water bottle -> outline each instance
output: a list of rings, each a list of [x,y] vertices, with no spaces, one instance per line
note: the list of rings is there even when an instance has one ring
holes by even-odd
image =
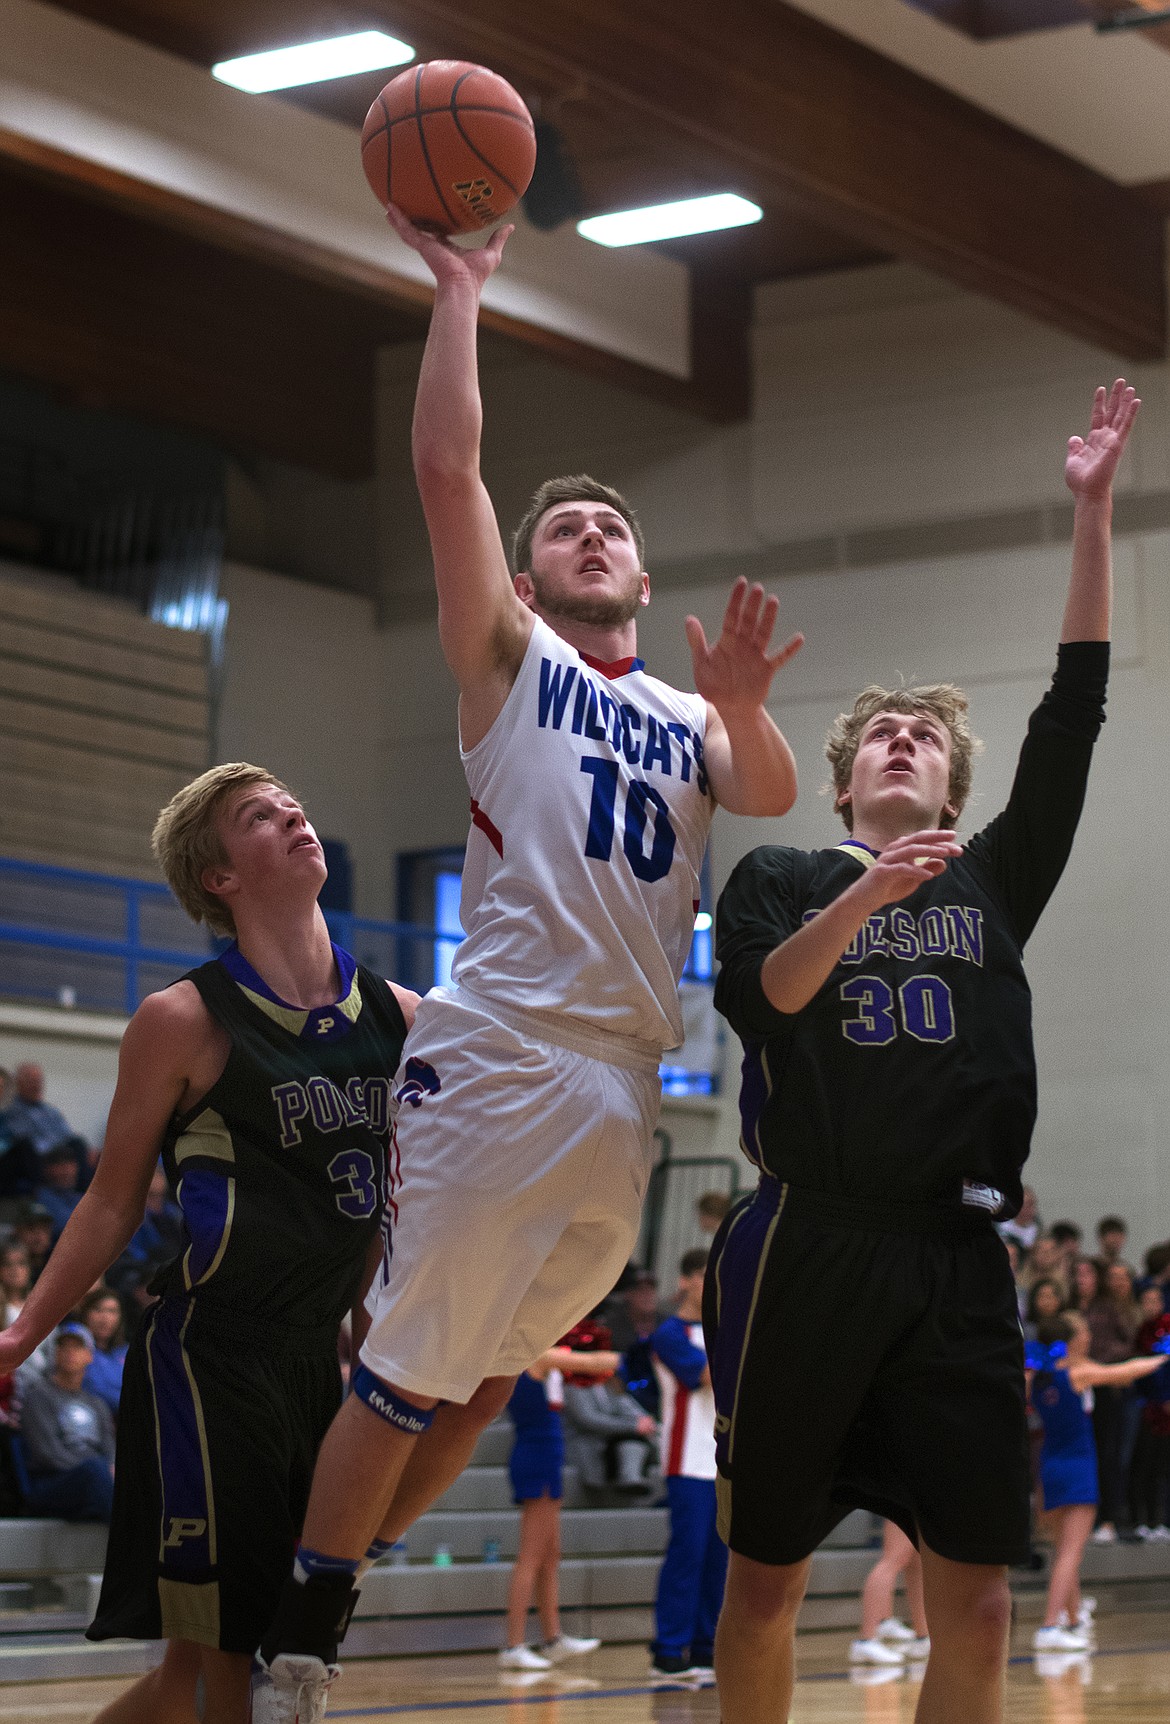
[[[389,1565],[394,1568],[403,1568],[407,1566],[409,1558],[406,1539],[400,1539],[393,1543],[388,1554]]]
[[[449,1546],[442,1544],[436,1547],[433,1556],[433,1566],[447,1568],[452,1566],[452,1554]]]
[[[489,1537],[484,1540],[483,1547],[483,1560],[485,1564],[498,1564],[501,1558],[501,1548],[500,1541],[496,1538]]]

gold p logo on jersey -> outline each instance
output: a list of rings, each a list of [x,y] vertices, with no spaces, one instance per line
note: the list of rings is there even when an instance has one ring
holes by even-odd
[[[182,1518],[172,1516],[170,1520],[170,1530],[162,1548],[169,1549],[179,1548],[185,1539],[204,1537],[207,1530],[207,1520],[203,1518]]]

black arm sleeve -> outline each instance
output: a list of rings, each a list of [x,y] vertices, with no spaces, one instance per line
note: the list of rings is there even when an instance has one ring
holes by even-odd
[[[1093,746],[1105,718],[1105,699],[1109,665],[1109,643],[1092,641],[1061,644],[1053,682],[1030,720],[1009,800],[1003,811],[965,847],[968,859],[990,875],[1006,908],[1021,945],[1029,938],[1067,863],[1081,812]]]
[[[775,1010],[762,989],[761,970],[768,953],[801,928],[803,904],[798,873],[799,853],[784,846],[757,848],[736,865],[718,901],[716,916],[716,956],[722,967],[715,986],[715,1005],[741,1038],[775,1036],[792,1018]]]

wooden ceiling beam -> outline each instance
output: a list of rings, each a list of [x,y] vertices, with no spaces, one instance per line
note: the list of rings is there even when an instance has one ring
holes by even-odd
[[[533,0],[478,0],[474,8],[448,0],[369,0],[370,10],[407,39],[450,42],[449,51],[495,64],[544,88],[589,86],[591,100],[652,124],[659,146],[673,138],[686,165],[770,206],[788,207],[879,252],[896,254],[1111,351],[1137,360],[1163,357],[1166,343],[1164,224],[1138,196],[1102,175],[779,0],[640,0]],[[282,7],[286,31],[297,29],[298,0]]]
[[[45,187],[42,251],[56,244],[57,263],[48,269],[43,310],[29,323],[27,294],[0,322],[0,366],[54,386],[71,385],[112,404],[184,425],[341,477],[358,477],[372,469],[371,408],[376,347],[424,335],[433,292],[427,285],[0,127],[0,180],[10,174]],[[733,286],[723,297],[708,289],[691,317],[694,376],[685,380],[486,307],[481,313],[482,326],[614,385],[714,423],[735,422],[749,410],[748,299]],[[184,364],[134,364],[134,324],[120,317],[113,275],[88,280],[92,264],[108,247],[89,220],[90,254],[74,264],[72,235],[59,217],[61,196],[109,211],[111,245],[117,253],[135,233],[136,256],[184,257],[169,326],[164,313],[171,291],[160,294],[159,317],[147,320],[160,348],[169,327],[178,354],[188,346],[182,310],[187,298],[214,291],[223,325],[199,352],[199,386],[190,388]],[[287,308],[280,328],[283,387],[272,394],[260,357],[270,349],[263,305],[275,299]],[[21,259],[32,237],[20,227],[25,199],[0,203],[0,234],[10,255]],[[239,329],[249,331],[241,350],[257,357],[240,368],[227,362]],[[70,336],[60,341],[52,333],[50,307]],[[96,337],[77,348],[72,337],[89,327]],[[308,355],[304,368],[293,359],[298,339]],[[306,411],[291,410],[299,389]]]

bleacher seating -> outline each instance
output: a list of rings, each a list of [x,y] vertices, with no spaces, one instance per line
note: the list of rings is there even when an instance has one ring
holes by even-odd
[[[471,1466],[407,1536],[407,1566],[383,1562],[368,1575],[345,1648],[348,1657],[495,1649],[501,1644],[506,1597],[520,1518],[511,1503],[506,1464],[512,1429],[502,1421],[483,1434]],[[132,1674],[149,1667],[161,1649],[128,1642],[92,1645],[82,1639],[86,1605],[92,1608],[106,1529],[35,1520],[0,1520],[0,1577],[49,1577],[64,1589],[57,1610],[6,1611],[0,1593],[0,1681],[98,1674]],[[581,1491],[570,1467],[562,1520],[561,1598],[567,1629],[616,1641],[649,1641],[658,1570],[667,1535],[666,1510],[650,1506],[608,1510],[581,1507]],[[876,1554],[878,1522],[858,1512],[848,1517],[815,1556],[801,1623],[802,1630],[856,1628],[861,1585]],[[1083,1575],[1103,1605],[1133,1609],[1163,1599],[1170,1576],[1170,1545],[1089,1547]],[[1012,1575],[1021,1618],[1039,1618],[1046,1576]],[[484,1561],[487,1540],[499,1542],[500,1560]],[[442,1546],[452,1557],[449,1567],[432,1560]]]

